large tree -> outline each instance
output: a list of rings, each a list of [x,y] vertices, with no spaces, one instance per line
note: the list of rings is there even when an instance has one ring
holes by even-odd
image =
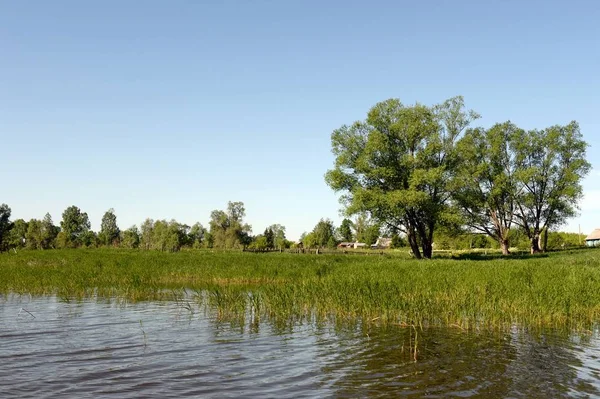
[[[583,194],[581,181],[589,172],[592,166],[586,159],[587,144],[583,139],[578,123],[574,121],[565,126],[556,125],[542,130],[535,130],[521,133],[513,142],[518,169],[517,178],[521,190],[517,200],[518,211],[516,222],[530,238],[532,254],[544,249],[546,240],[542,240],[542,232],[547,238],[547,231],[565,223],[567,219],[574,216],[577,210],[577,205]]]
[[[69,247],[81,246],[87,243],[89,236],[87,235],[91,225],[87,213],[81,211],[78,207],[73,205],[64,210],[62,216],[61,227],[63,236],[62,238],[64,246]]]
[[[335,167],[326,173],[326,181],[334,190],[344,192],[342,199],[348,215],[367,211],[388,230],[400,230],[406,235],[413,253],[418,258],[432,256],[433,235],[436,224],[444,220],[448,206],[449,193],[448,183],[456,163],[455,142],[472,120],[479,116],[472,111],[466,111],[462,97],[455,97],[432,107],[422,105],[404,106],[398,99],[392,99],[376,104],[369,112],[365,121],[343,126],[332,133],[332,151],[335,156]]]
[[[522,136],[522,131],[510,122],[498,124],[487,130],[481,128],[469,129],[457,145],[459,160],[451,187],[453,194],[453,198],[463,216],[464,221],[470,229],[486,234],[498,242],[503,254],[508,254],[510,246],[509,235],[517,210],[516,199],[518,192],[518,187],[515,176],[517,167],[514,153],[512,149],[514,141]]]

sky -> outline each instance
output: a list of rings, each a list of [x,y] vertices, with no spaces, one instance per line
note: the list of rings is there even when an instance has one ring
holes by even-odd
[[[483,115],[475,124],[486,127],[509,119],[526,130],[577,121],[588,144],[588,159],[594,167],[583,183],[585,192],[580,215],[562,229],[587,233],[600,225],[600,3],[594,1],[307,1],[87,1],[0,1],[0,201],[12,207],[12,219],[42,218],[49,211],[57,225],[65,208],[74,204],[87,213],[95,231],[105,210],[113,207],[122,230],[147,218],[207,224],[212,210],[226,208],[228,201],[243,201],[255,235],[274,223],[285,225],[289,239],[296,239],[324,217],[341,222],[339,198],[324,182],[324,173],[333,166],[330,133],[341,125],[364,119],[371,105],[389,98],[399,98],[404,104],[434,104],[462,94],[468,107]]]

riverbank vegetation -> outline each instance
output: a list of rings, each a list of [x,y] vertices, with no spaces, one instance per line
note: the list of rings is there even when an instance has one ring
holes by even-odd
[[[0,255],[0,292],[39,295],[58,295],[66,300],[78,298],[118,298],[129,301],[172,299],[201,301],[215,308],[225,317],[243,317],[250,312],[259,317],[292,320],[314,318],[430,326],[456,326],[460,328],[507,328],[512,325],[582,329],[591,329],[600,319],[600,254],[595,248],[545,254],[507,257],[463,256],[461,260],[438,258],[425,262],[409,258],[407,250],[379,256],[308,255],[280,253],[257,254],[232,251],[190,250],[172,254],[163,252],[107,249],[79,249],[48,251],[23,251]]]

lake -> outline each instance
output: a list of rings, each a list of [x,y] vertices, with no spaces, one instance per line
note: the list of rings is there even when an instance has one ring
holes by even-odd
[[[314,320],[287,322],[255,319],[251,313],[242,319],[225,319],[215,310],[191,301],[173,301],[130,303],[114,300],[70,301],[54,297],[0,296],[0,394],[1,398],[101,397],[105,398],[260,397],[430,397],[600,397],[600,335],[598,330],[581,334],[567,334],[554,331],[530,331],[514,327],[508,331],[464,331],[459,328],[425,328]]]

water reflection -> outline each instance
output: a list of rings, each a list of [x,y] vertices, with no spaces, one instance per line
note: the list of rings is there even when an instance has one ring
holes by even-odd
[[[64,302],[54,297],[34,298],[16,296],[0,298],[0,389],[3,397],[199,397],[450,397],[584,397],[600,395],[600,343],[598,332],[588,336],[570,336],[551,331],[524,331],[516,329],[504,333],[466,332],[454,328],[420,329],[398,326],[379,326],[316,320],[262,320],[250,312],[244,317],[228,318],[211,308],[195,305],[185,306],[183,301],[130,304],[108,300],[100,301]]]

